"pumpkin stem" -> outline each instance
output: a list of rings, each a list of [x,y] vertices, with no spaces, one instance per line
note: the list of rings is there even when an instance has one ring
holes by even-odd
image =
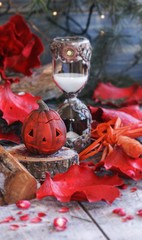
[[[39,109],[43,111],[45,110],[49,111],[49,108],[45,102],[41,99],[40,98],[37,102],[39,106]]]

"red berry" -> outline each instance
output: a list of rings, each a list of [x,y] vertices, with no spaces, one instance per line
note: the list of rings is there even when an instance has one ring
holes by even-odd
[[[16,204],[17,207],[23,209],[28,209],[31,205],[30,201],[26,200],[19,200]]]
[[[64,217],[58,217],[54,219],[53,224],[56,230],[58,231],[62,231],[66,229],[67,227],[68,220]]]
[[[119,208],[117,208],[112,211],[113,213],[118,215],[121,216],[125,216],[126,214],[124,210],[125,209]]]
[[[142,217],[142,209],[141,209],[137,211],[136,214],[141,217]]]

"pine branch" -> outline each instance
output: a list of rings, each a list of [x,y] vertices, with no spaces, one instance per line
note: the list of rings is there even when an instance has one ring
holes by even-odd
[[[141,23],[142,19],[142,4],[137,0],[78,0],[76,1],[72,0],[68,1],[60,0],[56,1],[52,0],[31,0],[27,5],[29,12],[28,18],[35,17],[38,13],[37,17],[40,17],[40,13],[44,15],[46,19],[48,24],[48,28],[51,26],[56,29],[60,31],[61,35],[83,35],[89,38],[93,46],[93,50],[91,76],[96,78],[103,77],[107,76],[107,65],[110,58],[112,56],[116,53],[116,49],[121,49],[124,44],[133,44],[131,40],[132,36],[126,35],[127,30],[123,20],[129,19],[136,20],[136,22]],[[140,42],[140,50],[134,54],[132,62],[120,72],[125,75],[127,72],[138,64],[139,64],[142,58],[142,45]],[[96,26],[96,30],[90,34],[89,29],[92,19],[97,20],[99,15],[101,18],[102,13],[105,17],[106,21],[99,23],[103,25],[98,31],[98,26]],[[34,21],[31,20],[32,24],[37,32],[39,32],[43,39],[50,39],[50,36],[55,34],[56,30],[53,32],[54,30],[48,31],[48,35],[44,33],[42,34],[42,30],[37,26],[35,26]],[[77,20],[72,14],[72,12],[79,14],[85,15],[86,22],[82,24],[82,22]],[[53,16],[52,14],[54,10],[57,10],[57,17]],[[60,17],[65,20],[60,22]],[[6,1],[11,4],[12,0]]]
[[[139,47],[140,45],[140,50],[135,53],[133,59],[133,60],[129,66],[128,66],[123,70],[121,72],[122,76],[124,74],[126,74],[126,72],[127,72],[131,69],[135,67],[135,66],[139,64],[142,59],[142,42],[141,40]]]
[[[93,51],[92,62],[93,68],[97,70],[97,74],[96,76],[98,77],[103,74],[105,74],[106,66],[108,60],[110,56],[111,56],[115,53],[115,49],[119,48],[119,50],[124,43],[128,43],[129,36],[125,35],[120,32],[116,31],[116,29],[111,28],[107,28],[105,29],[100,31],[95,39],[94,38],[93,45]]]

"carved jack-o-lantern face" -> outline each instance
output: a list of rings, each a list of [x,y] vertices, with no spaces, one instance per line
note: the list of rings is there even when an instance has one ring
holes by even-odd
[[[33,110],[30,114],[25,120],[23,124],[22,131],[22,135],[23,141],[29,151],[33,153],[44,154],[50,154],[54,153],[60,149],[65,143],[66,139],[66,128],[64,123],[57,112],[51,109],[45,108],[45,105],[36,110]]]

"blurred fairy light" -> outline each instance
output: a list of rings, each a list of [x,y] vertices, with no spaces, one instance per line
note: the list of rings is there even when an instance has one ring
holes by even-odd
[[[57,11],[53,11],[52,14],[53,16],[57,16],[58,12],[57,14]]]
[[[3,3],[1,1],[0,3],[0,7],[2,7]]]
[[[100,18],[103,19],[105,18],[105,15],[103,14],[101,14]]]
[[[103,30],[101,30],[100,33],[101,36],[104,36],[105,35],[105,31]]]

